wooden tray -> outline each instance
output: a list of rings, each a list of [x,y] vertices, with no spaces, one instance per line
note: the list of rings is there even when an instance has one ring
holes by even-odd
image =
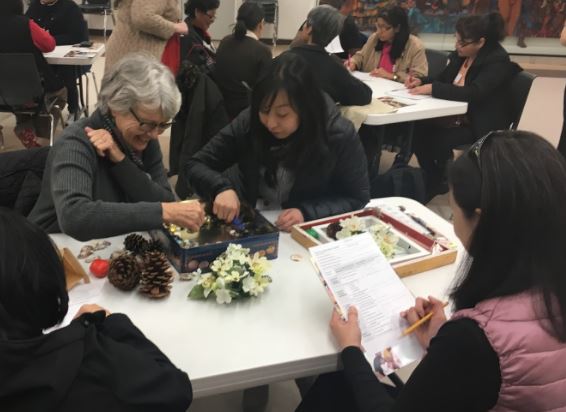
[[[325,226],[353,216],[363,217],[372,216],[376,217],[383,222],[390,225],[403,237],[410,242],[415,243],[428,252],[426,256],[421,256],[414,258],[409,258],[401,262],[392,264],[393,268],[400,278],[430,270],[439,267],[451,264],[455,262],[457,255],[457,250],[456,246],[447,242],[440,242],[431,236],[425,235],[408,226],[385,212],[377,208],[369,208],[349,213],[316,220],[293,226],[291,233],[292,238],[306,248],[309,248],[323,243],[308,233],[307,230],[320,226]]]

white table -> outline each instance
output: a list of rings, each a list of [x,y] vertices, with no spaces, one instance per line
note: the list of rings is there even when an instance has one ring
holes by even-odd
[[[395,99],[411,103],[410,106],[399,108],[396,112],[387,114],[369,114],[364,124],[370,125],[374,126],[413,121],[464,114],[467,112],[468,104],[465,102],[460,102],[440,99],[432,98],[417,100],[406,100],[395,98]],[[362,74],[354,73],[355,76],[362,79],[372,90],[372,98],[387,96],[387,92],[397,89],[404,88],[402,83],[380,78],[369,78],[366,73]]]
[[[262,297],[234,302],[230,305],[219,305],[214,301],[191,301],[186,298],[192,284],[176,280],[169,298],[159,301],[151,301],[133,292],[120,292],[105,280],[93,279],[92,285],[80,285],[71,291],[71,304],[97,288],[101,294],[93,293],[93,300],[112,311],[126,313],[141,330],[180,368],[188,372],[192,382],[195,398],[256,386],[267,383],[329,372],[337,369],[338,351],[328,327],[332,309],[331,303],[309,260],[309,253],[287,234],[281,234],[279,256],[272,264],[273,282]],[[405,278],[404,282],[416,296],[434,295],[445,300],[457,266],[453,265]],[[454,239],[452,225],[415,201],[402,198],[390,198],[377,201],[395,205],[402,205],[428,220],[434,228]],[[82,244],[64,235],[57,234],[52,237],[58,245],[68,247],[77,255]],[[112,238],[112,249],[121,248],[123,237]],[[303,255],[302,261],[294,262],[289,257],[294,254]],[[108,257],[111,250],[104,250],[101,257]],[[269,218],[276,218],[275,213],[265,214]]]
[[[51,52],[43,54],[48,64],[55,65],[87,66],[92,65],[105,51],[105,45],[103,44],[95,43],[92,48],[87,48],[75,47],[71,45],[64,45],[58,46]],[[81,53],[71,57],[66,57],[70,51]]]

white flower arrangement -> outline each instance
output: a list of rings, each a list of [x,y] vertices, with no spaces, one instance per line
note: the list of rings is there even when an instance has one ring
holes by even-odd
[[[207,299],[210,295],[214,295],[218,304],[229,304],[234,299],[254,296],[256,297],[263,293],[267,287],[272,281],[271,277],[267,275],[270,265],[267,258],[257,253],[250,255],[250,250],[237,244],[229,244],[228,249],[210,264],[210,273],[202,273],[200,269],[193,273],[198,276],[197,284],[190,290],[189,299]]]
[[[341,230],[336,233],[336,239],[344,239],[361,233],[368,232],[372,236],[382,252],[388,260],[395,256],[395,249],[399,241],[399,237],[392,231],[391,226],[379,221],[368,227],[366,227],[363,220],[357,216],[353,216],[349,218],[341,220],[340,223]]]

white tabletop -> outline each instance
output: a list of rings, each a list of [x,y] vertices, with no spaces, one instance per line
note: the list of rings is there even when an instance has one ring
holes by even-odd
[[[309,260],[309,253],[287,234],[281,234],[278,260],[272,261],[272,283],[262,297],[234,302],[230,305],[219,305],[214,301],[194,301],[186,299],[192,283],[176,280],[169,298],[159,301],[151,301],[133,292],[121,292],[104,280],[94,279],[90,285],[79,285],[70,292],[71,306],[82,300],[91,300],[114,312],[125,312],[133,321],[172,361],[175,365],[189,374],[196,398],[288,379],[312,375],[337,370],[337,349],[328,326],[332,308],[331,303]],[[422,296],[434,295],[444,299],[454,276],[456,265],[455,264],[402,279],[415,295]],[[394,205],[402,205],[428,221],[432,227],[455,239],[451,224],[413,200],[401,198],[389,198],[376,201]],[[60,247],[69,247],[76,255],[82,244],[64,235],[57,234],[52,237]],[[112,246],[100,254],[106,259],[112,250],[121,248],[124,236],[111,238]],[[291,260],[290,255],[299,254],[304,258],[299,263]],[[276,213],[265,213],[268,218],[276,218]]]
[[[467,112],[468,103],[432,98],[420,100],[405,100],[398,98],[394,99],[410,103],[410,106],[399,108],[395,113],[383,114],[369,114],[364,124],[369,125],[380,125],[421,120],[463,114]],[[387,92],[405,87],[401,83],[380,78],[374,78],[364,73],[355,72],[353,75],[363,80],[372,90],[374,99],[380,97],[387,96]]]
[[[92,65],[96,59],[104,53],[105,49],[105,45],[103,44],[96,43],[90,48],[86,48],[76,47],[69,45],[56,46],[55,50],[48,53],[44,53],[44,56],[49,64],[54,65],[64,65],[83,66]],[[79,53],[71,57],[66,55],[71,51]]]

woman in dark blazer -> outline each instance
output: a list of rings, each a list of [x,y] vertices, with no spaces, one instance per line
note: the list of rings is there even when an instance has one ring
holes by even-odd
[[[274,61],[264,77],[257,84],[253,91],[251,108],[243,112],[216,136],[187,163],[185,172],[191,185],[199,195],[213,202],[213,211],[219,218],[230,221],[239,214],[240,198],[254,206],[260,199],[270,207],[283,210],[276,223],[281,230],[289,231],[293,225],[309,220],[360,209],[369,201],[369,185],[365,157],[362,146],[351,122],[341,117],[333,102],[322,93],[310,68],[300,57],[285,53]],[[221,173],[237,164],[242,183],[240,188]]]
[[[507,129],[512,121],[512,115],[508,92],[510,82],[521,69],[515,64],[511,62],[508,54],[499,42],[505,37],[503,20],[499,12],[481,16],[465,16],[456,23],[456,51],[450,55],[448,65],[437,79],[408,77],[406,84],[413,94],[430,95],[436,98],[467,102],[469,106],[467,115],[435,119],[418,123],[415,132],[414,149],[422,169],[426,174],[429,197],[447,190],[443,182],[447,162],[452,156],[452,149],[471,144],[491,130]]]
[[[233,34],[226,37],[222,40],[217,51],[214,78],[222,93],[227,111],[230,118],[234,118],[244,109],[249,106],[250,88],[254,87],[256,82],[269,65],[272,59],[271,49],[259,40],[264,26],[264,11],[257,3],[246,2],[241,5],[238,11],[237,19]]]

